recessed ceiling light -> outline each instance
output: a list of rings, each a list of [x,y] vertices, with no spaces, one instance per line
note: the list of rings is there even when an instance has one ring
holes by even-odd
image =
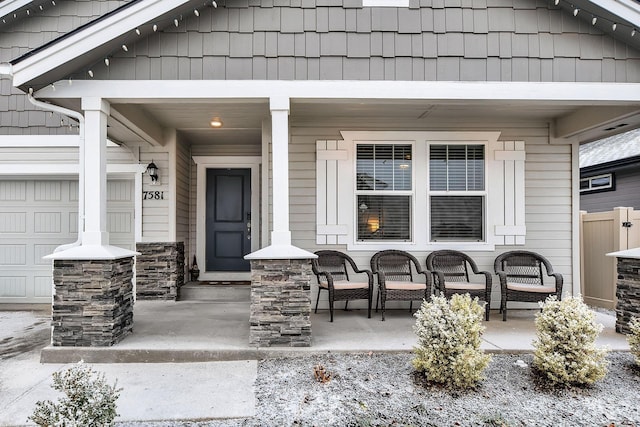
[[[223,126],[223,124],[222,120],[218,117],[213,117],[210,122],[210,126],[214,128],[219,128]]]

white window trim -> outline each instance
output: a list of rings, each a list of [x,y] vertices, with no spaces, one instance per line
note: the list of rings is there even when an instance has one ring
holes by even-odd
[[[370,251],[388,249],[397,249],[411,251],[431,251],[445,248],[466,251],[493,251],[495,247],[493,236],[494,231],[489,219],[490,184],[488,174],[489,167],[488,160],[490,144],[498,140],[501,132],[487,132],[405,131],[341,131],[351,162],[350,177],[345,177],[345,185],[351,185],[350,191],[345,192],[345,206],[352,206],[351,224],[348,224],[347,237],[347,250],[352,251]],[[429,218],[428,188],[428,148],[431,143],[452,144],[456,143],[465,144],[485,144],[485,202],[484,211],[485,242],[429,242],[429,224],[418,228],[417,223],[419,218]],[[389,143],[406,144],[410,142],[414,145],[413,158],[413,175],[412,238],[412,242],[377,241],[373,242],[363,242],[357,241],[357,217],[355,176],[356,172],[355,150],[356,144],[373,143]],[[422,182],[426,185],[416,189],[416,182]]]
[[[599,192],[612,191],[613,189],[613,173],[608,173],[582,178],[580,179],[580,183],[586,180],[589,184],[589,188],[584,189],[580,189],[580,193],[586,193],[584,194],[591,193]],[[607,176],[609,179],[609,185],[607,186],[592,187],[591,182],[596,179],[602,178]]]

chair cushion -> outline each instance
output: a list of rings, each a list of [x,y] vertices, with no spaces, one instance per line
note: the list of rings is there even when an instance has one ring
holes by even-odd
[[[417,282],[399,281],[385,281],[385,285],[386,289],[393,290],[419,290],[426,289],[426,284]]]
[[[481,283],[457,282],[445,282],[445,288],[455,290],[484,290],[486,287],[486,285]]]
[[[507,282],[507,289],[517,291],[529,292],[546,293],[555,293],[556,291],[555,286],[548,285],[544,286],[539,285],[535,284],[527,284],[523,283]]]
[[[334,289],[340,290],[353,289],[363,289],[361,288],[367,289],[369,286],[367,282],[358,282],[342,280],[343,281],[334,281]],[[323,288],[328,288],[328,284],[325,280],[320,281],[319,286]]]

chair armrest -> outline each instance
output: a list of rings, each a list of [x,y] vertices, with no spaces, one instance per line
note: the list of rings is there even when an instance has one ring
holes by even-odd
[[[318,277],[323,276],[327,279],[327,287],[331,289],[334,287],[333,278],[330,272],[326,271],[318,271],[316,274]]]
[[[492,282],[493,282],[491,273],[487,271],[481,271],[476,274],[481,274],[485,276],[486,283],[486,287],[489,291],[492,287]]]
[[[563,276],[559,273],[552,273],[548,275],[555,278],[556,291],[558,294],[561,293],[563,285]]]
[[[435,270],[431,271],[434,279],[434,285],[440,292],[444,292],[445,288],[445,280],[444,273],[441,271]]]
[[[500,284],[502,289],[506,289],[507,281],[507,274],[503,271],[496,271],[496,275],[497,275],[500,281]]]

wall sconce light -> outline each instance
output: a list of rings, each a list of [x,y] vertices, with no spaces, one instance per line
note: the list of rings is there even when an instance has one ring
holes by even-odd
[[[218,117],[213,117],[210,122],[210,126],[214,128],[219,128],[223,126],[223,124],[222,120]]]
[[[153,159],[149,165],[148,165],[146,170],[152,181],[152,183],[157,183],[158,179],[158,168],[154,162],[153,163]]]

